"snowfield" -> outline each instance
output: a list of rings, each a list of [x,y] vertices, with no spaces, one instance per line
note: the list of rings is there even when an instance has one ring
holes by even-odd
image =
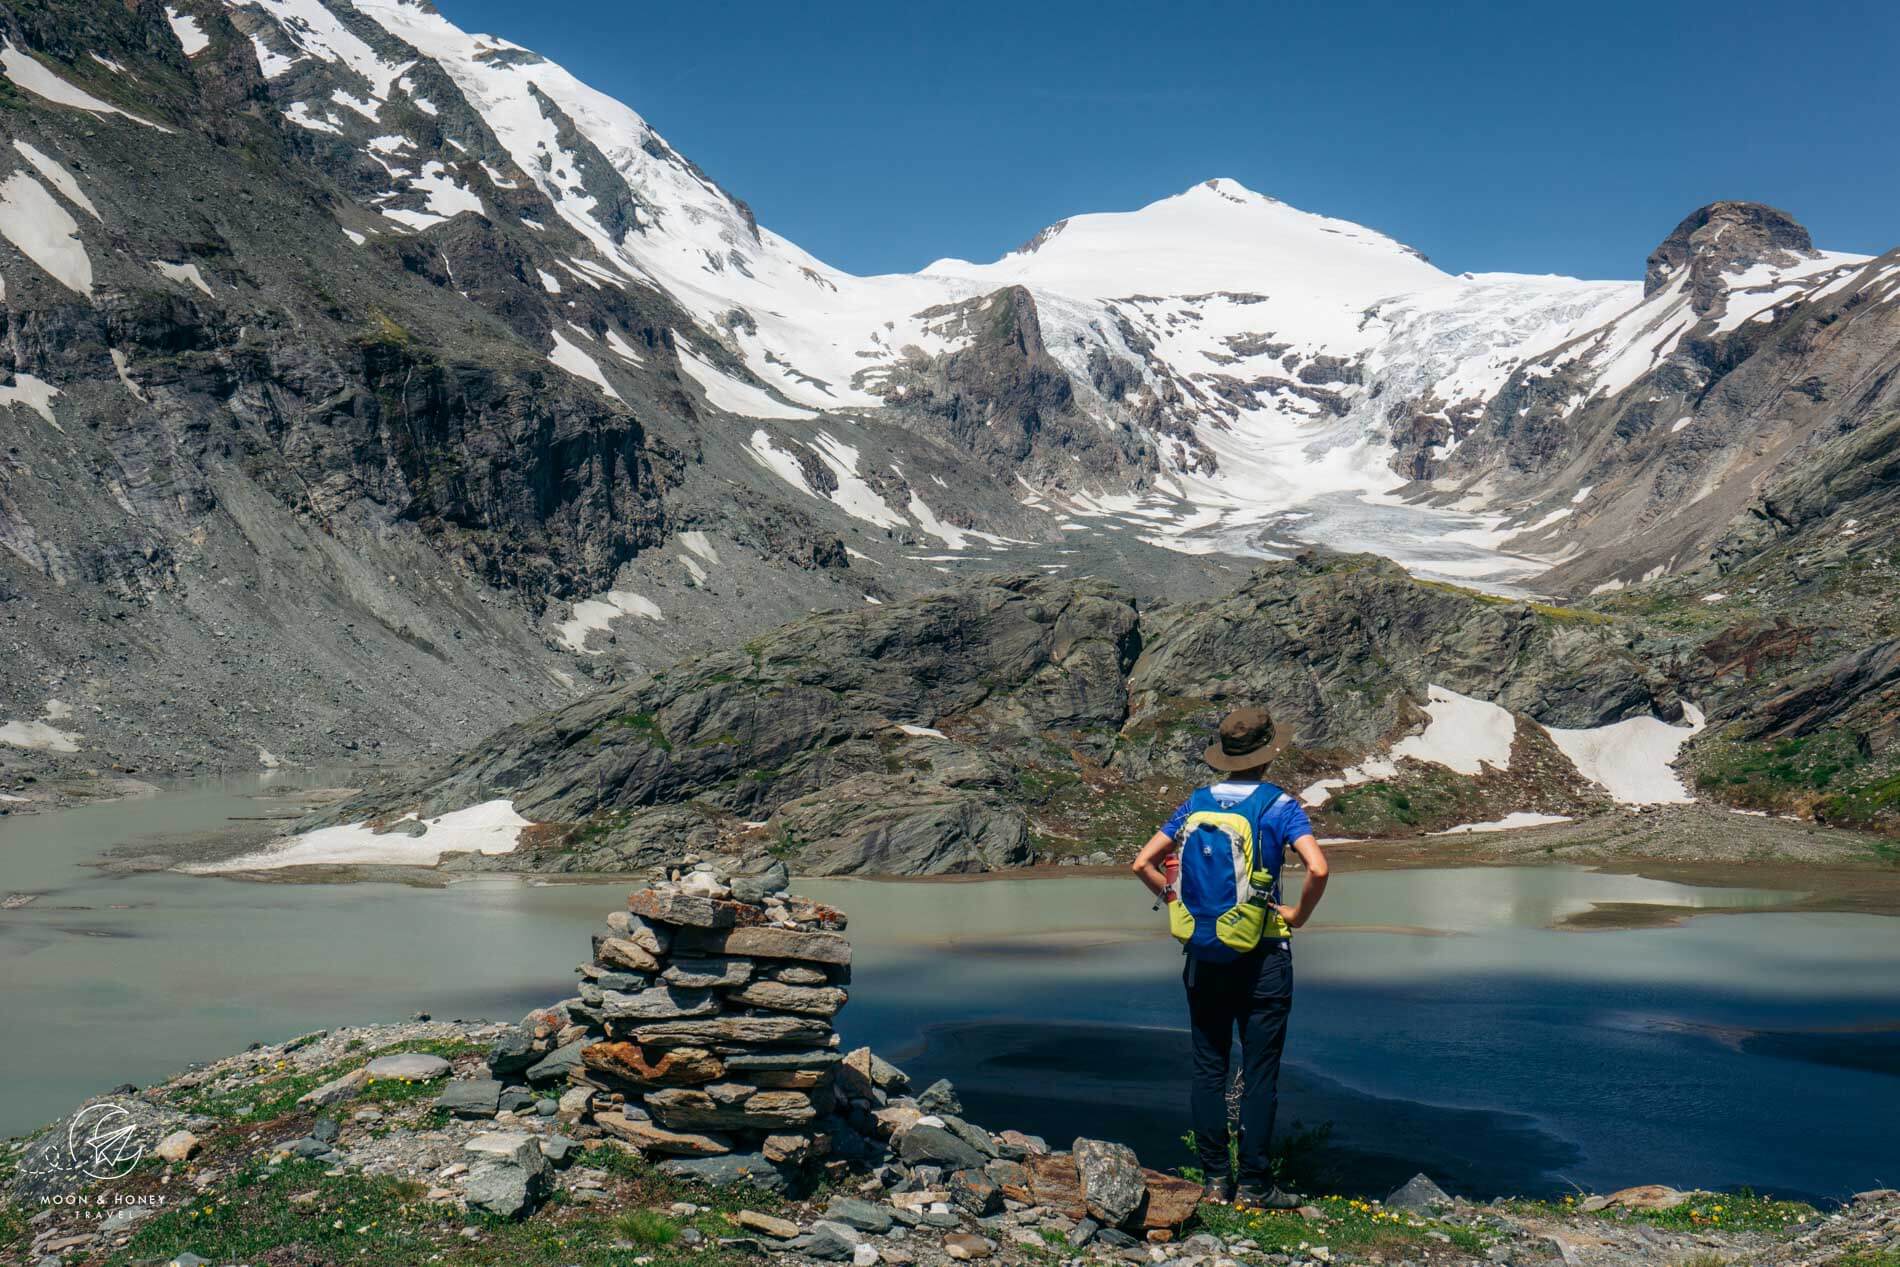
[[[412,813],[397,821],[396,829],[378,833],[365,822],[324,828],[273,842],[261,850],[216,863],[185,868],[193,873],[206,874],[275,869],[294,866],[379,864],[384,865],[435,866],[447,852],[477,852],[489,855],[507,854],[515,850],[520,829],[535,825],[515,812],[512,800],[494,800],[423,821]],[[405,824],[418,824],[423,830],[415,834]]]
[[[1689,726],[1674,726],[1656,717],[1636,717],[1595,729],[1571,729],[1545,728],[1552,740],[1584,776],[1605,789],[1621,804],[1687,803],[1694,800],[1672,767],[1681,745],[1704,727],[1704,716],[1698,708],[1684,704]]]
[[[78,223],[40,182],[24,171],[17,171],[0,181],[0,233],[38,266],[64,286],[83,296],[91,297],[93,281],[92,261],[78,235]]]

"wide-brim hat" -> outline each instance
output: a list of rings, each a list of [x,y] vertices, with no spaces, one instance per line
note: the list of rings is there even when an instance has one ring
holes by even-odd
[[[1292,735],[1276,725],[1266,709],[1242,708],[1231,711],[1222,718],[1217,740],[1203,752],[1204,763],[1218,770],[1237,771],[1252,769],[1270,763],[1287,745]]]

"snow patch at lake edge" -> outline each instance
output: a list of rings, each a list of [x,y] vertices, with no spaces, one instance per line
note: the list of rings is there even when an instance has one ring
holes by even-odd
[[[489,856],[514,852],[520,830],[535,824],[515,812],[513,800],[494,800],[425,820],[412,813],[396,821],[395,829],[378,833],[365,822],[330,827],[276,840],[257,851],[215,863],[182,868],[196,875],[274,869],[294,866],[367,864],[435,866],[447,852],[478,852]],[[421,824],[419,835],[403,829],[402,824]]]

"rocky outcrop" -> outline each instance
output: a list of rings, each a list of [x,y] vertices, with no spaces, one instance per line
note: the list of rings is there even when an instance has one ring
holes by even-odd
[[[962,345],[938,357],[913,356],[886,374],[885,394],[892,407],[922,415],[1001,478],[1046,482],[1052,477],[1115,482],[1159,471],[1158,453],[1145,435],[1088,413],[1076,399],[1072,375],[1047,349],[1034,295],[1023,286],[1010,286],[978,299],[918,314],[941,325],[942,332]],[[1098,349],[1090,371],[1097,390],[1118,400],[1139,383],[1139,371],[1131,362],[1111,360]]]
[[[1810,233],[1786,212],[1756,202],[1720,201],[1701,207],[1683,219],[1646,260],[1644,292],[1646,299],[1669,285],[1680,268],[1690,269],[1691,308],[1702,317],[1721,317],[1728,284],[1724,275],[1761,263],[1792,264],[1800,257],[1814,255]]]
[[[1298,738],[1285,778],[1336,771],[1417,727],[1432,684],[1484,699],[1551,726],[1591,727],[1639,715],[1682,716],[1671,681],[1634,654],[1635,631],[1597,615],[1495,599],[1413,580],[1395,565],[1367,556],[1313,556],[1264,567],[1230,597],[1143,611],[1132,598],[1100,582],[1023,576],[988,579],[907,602],[812,618],[729,653],[714,653],[504,730],[424,780],[374,788],[312,824],[431,815],[501,798],[540,824],[522,850],[478,865],[558,870],[623,869],[679,857],[689,847],[720,854],[773,849],[808,874],[935,874],[996,869],[1031,862],[1049,829],[1086,842],[1104,814],[1129,813],[1117,837],[1145,837],[1172,784],[1198,777],[1200,752],[1221,712],[1237,702],[1267,702]],[[1565,789],[1578,778],[1560,754],[1524,740],[1523,776]],[[1572,812],[1567,793],[1536,808]],[[1475,808],[1461,799],[1444,815]]]

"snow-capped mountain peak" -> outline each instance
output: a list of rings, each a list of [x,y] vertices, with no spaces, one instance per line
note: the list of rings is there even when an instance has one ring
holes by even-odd
[[[1553,507],[1511,467],[1494,474],[1474,458],[1531,442],[1531,419],[1548,426],[1636,390],[1700,334],[1724,335],[1844,280],[1860,261],[1818,252],[1786,214],[1746,203],[1715,203],[1685,220],[1650,259],[1647,283],[1441,272],[1415,249],[1354,222],[1303,210],[1221,176],[1132,210],[1071,215],[990,263],[940,258],[915,273],[859,276],[831,266],[756,222],[750,209],[672,147],[637,112],[514,42],[463,31],[423,0],[224,0],[231,20],[250,38],[277,107],[319,147],[352,146],[387,182],[359,196],[394,234],[429,232],[466,212],[538,236],[561,255],[535,267],[551,297],[564,285],[654,287],[682,310],[668,371],[710,412],[746,419],[748,448],[773,475],[880,528],[905,519],[902,463],[859,468],[837,455],[871,448],[799,437],[826,414],[883,419],[946,439],[1036,503],[1140,514],[1129,526],[1172,548],[1270,553],[1305,539],[1378,550],[1426,572],[1500,582],[1548,568],[1586,508]],[[622,332],[556,321],[543,350],[553,365],[619,395],[605,366],[630,359]],[[1554,461],[1562,444],[1540,438],[1535,463]],[[1505,439],[1466,446],[1481,427]]]
[[[1219,291],[1322,294],[1349,306],[1442,282],[1446,277],[1414,250],[1363,226],[1300,210],[1226,178],[1216,178],[1129,212],[1094,213],[1070,217],[1043,231],[1022,248],[987,266],[946,258],[926,267],[925,273],[976,280],[990,285],[1025,284],[1081,298],[1198,294]]]

